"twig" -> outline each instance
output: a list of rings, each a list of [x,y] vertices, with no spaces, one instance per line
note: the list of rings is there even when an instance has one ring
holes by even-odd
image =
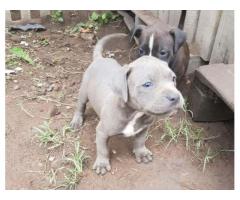
[[[76,72],[69,71],[64,69],[64,68],[60,66],[58,66],[62,69],[63,73],[76,74],[83,74],[85,72],[83,71],[79,72],[75,71]]]
[[[213,136],[206,138],[201,139],[203,140],[203,141],[215,139],[220,137],[222,135],[216,135],[218,136]]]
[[[40,171],[28,170],[29,171],[25,171],[25,173],[41,173],[39,174],[44,173],[44,171]]]
[[[47,98],[45,98],[40,96],[36,98],[39,98],[37,99],[43,100],[48,102],[48,101],[57,103],[62,105],[71,106],[73,107],[73,105],[71,104],[62,103],[62,102],[55,100]]]
[[[29,116],[33,118],[35,117],[30,113],[23,107],[22,103],[17,104],[19,105],[22,111],[23,111]]]

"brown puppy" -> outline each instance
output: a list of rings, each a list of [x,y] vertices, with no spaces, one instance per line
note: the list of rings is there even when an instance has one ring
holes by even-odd
[[[154,24],[150,26],[140,25],[136,25],[132,31],[131,38],[131,42],[134,36],[138,39],[139,51],[139,56],[147,55],[151,55],[160,59],[167,62],[169,66],[175,73],[177,77],[177,83],[179,84],[183,78],[187,70],[189,59],[189,50],[188,46],[186,42],[186,33],[181,30],[177,28],[173,28],[161,22]]]

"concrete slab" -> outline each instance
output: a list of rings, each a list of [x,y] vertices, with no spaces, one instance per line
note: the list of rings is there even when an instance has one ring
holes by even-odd
[[[229,65],[223,64],[210,64],[212,65],[207,65],[199,67],[200,68],[196,70],[196,75],[199,80],[214,92],[216,93],[219,98],[221,98],[234,112],[234,65],[232,64],[227,64]]]

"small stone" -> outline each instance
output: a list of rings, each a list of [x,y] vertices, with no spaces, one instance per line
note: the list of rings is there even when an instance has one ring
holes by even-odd
[[[70,83],[70,86],[74,86],[76,83],[77,82],[73,81]]]
[[[53,87],[54,91],[59,91],[60,90],[60,86],[57,84],[53,84]]]
[[[37,83],[37,85],[36,86],[40,88],[44,85],[41,83]]]
[[[14,83],[18,83],[18,80],[13,80]]]
[[[60,112],[55,104],[50,110],[49,115],[51,117],[55,116],[59,114],[60,114]]]
[[[25,41],[21,41],[20,44],[26,46],[30,45]]]
[[[113,149],[112,152],[114,154],[118,153],[116,151],[116,150]]]
[[[46,95],[46,91],[47,92],[45,88],[40,88],[39,90],[38,88],[37,95]]]
[[[66,106],[67,111],[68,110],[72,108],[71,106]]]
[[[24,70],[20,67],[17,67],[14,69],[16,73],[21,72]]]
[[[15,85],[14,88],[14,90],[19,90],[20,88],[20,86],[19,85]]]
[[[50,156],[48,160],[52,162],[55,158],[54,156]]]
[[[47,88],[47,92],[51,92],[54,88],[54,85],[53,84],[51,85]]]
[[[40,161],[38,164],[39,167],[42,167],[43,165]]]

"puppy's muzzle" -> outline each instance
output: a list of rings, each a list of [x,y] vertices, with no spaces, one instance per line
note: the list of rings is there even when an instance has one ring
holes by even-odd
[[[168,95],[167,93],[166,97],[171,104],[174,105],[178,103],[179,103],[180,99],[180,95],[178,93],[172,92],[168,92]]]

